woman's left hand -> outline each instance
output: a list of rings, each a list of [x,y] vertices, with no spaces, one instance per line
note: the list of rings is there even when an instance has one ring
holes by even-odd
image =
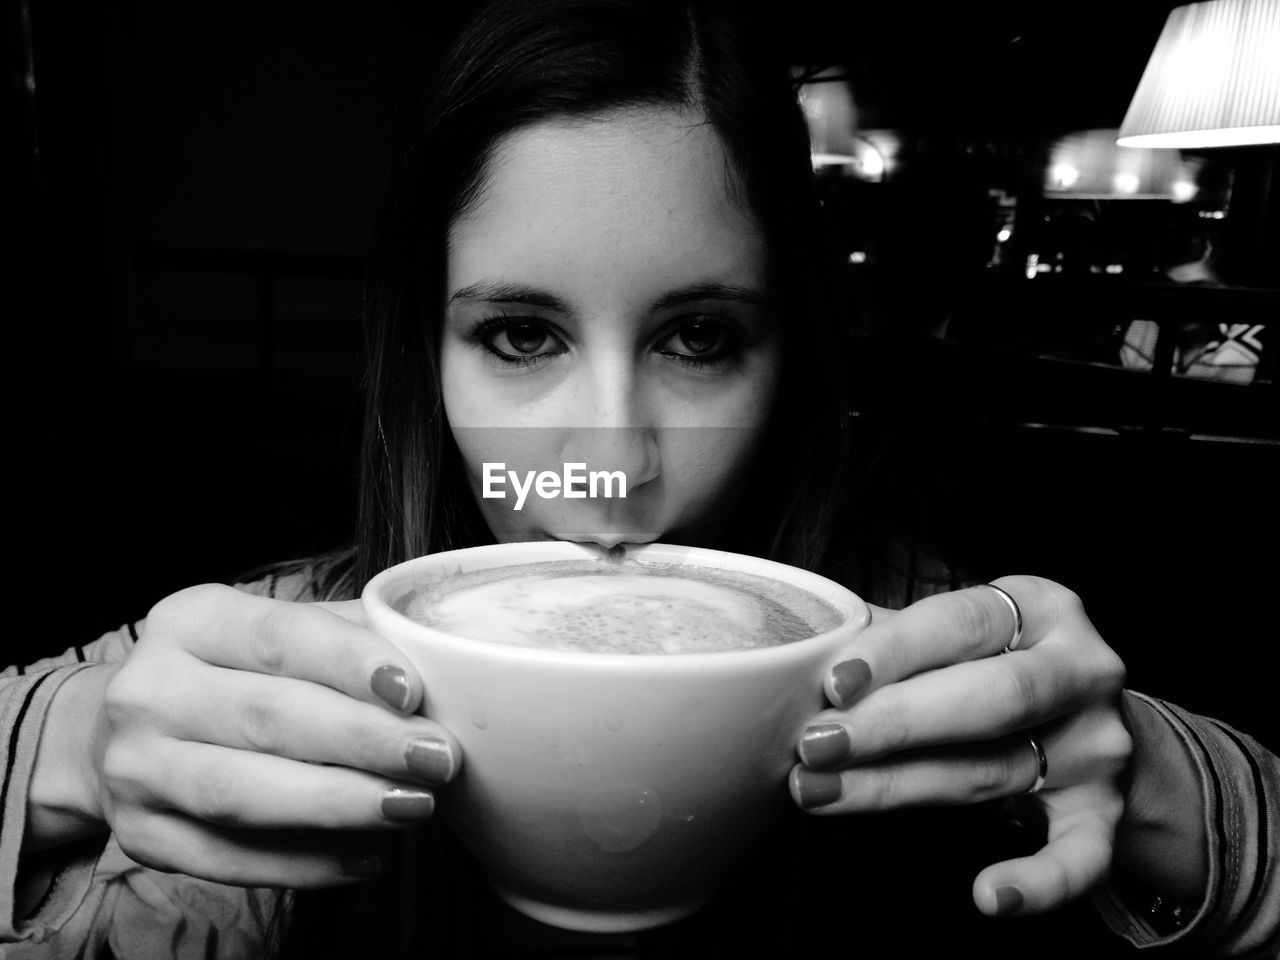
[[[1001,656],[1014,635],[1015,613],[998,591],[981,586],[928,597],[898,612],[873,608],[873,623],[858,634],[825,682],[831,708],[811,720],[799,747],[802,763],[791,772],[791,795],[801,807],[815,814],[864,813],[904,807],[972,803],[1024,794],[1038,783],[1042,765],[1031,738],[1041,746],[1048,770],[1034,797],[1048,816],[1048,842],[1036,855],[989,865],[974,879],[973,900],[988,915],[1045,912],[1079,895],[1104,878],[1112,861],[1115,833],[1125,805],[1119,780],[1129,761],[1132,741],[1118,709],[1125,672],[1122,662],[1095,631],[1075,593],[1049,580],[1018,575],[994,582],[1016,600],[1024,623],[1017,648]]]

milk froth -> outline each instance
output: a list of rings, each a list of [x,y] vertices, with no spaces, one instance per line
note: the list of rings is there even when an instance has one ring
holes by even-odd
[[[588,560],[570,560],[475,571],[425,586],[409,595],[401,611],[420,623],[463,637],[494,642],[562,650],[638,654],[703,653],[774,646],[810,637],[835,627],[842,617],[833,607],[807,591],[765,577],[695,566]]]

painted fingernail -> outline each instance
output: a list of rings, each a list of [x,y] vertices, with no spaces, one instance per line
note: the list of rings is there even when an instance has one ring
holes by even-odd
[[[807,728],[802,736],[799,750],[802,761],[808,768],[819,768],[830,765],[848,755],[850,744],[849,736],[844,727],[838,724],[816,724]]]
[[[422,736],[410,740],[405,752],[405,760],[410,773],[419,778],[442,783],[450,780],[454,772],[453,757],[448,744],[443,738],[432,736]]]
[[[797,769],[795,774],[799,805],[805,810],[830,804],[841,796],[841,781],[837,773],[809,771],[802,767]]]
[[[1016,886],[1002,886],[995,890],[996,907],[994,912],[998,916],[1003,916],[1016,912],[1022,908],[1024,901],[1022,893]]]
[[[390,788],[384,795],[381,804],[382,815],[390,820],[401,821],[411,821],[428,818],[434,811],[434,798],[430,791],[413,788]]]
[[[349,876],[367,878],[375,876],[381,871],[382,863],[381,858],[376,855],[357,855],[351,856],[345,855],[340,858],[340,867],[343,873]]]
[[[871,669],[865,660],[855,658],[838,664],[832,669],[832,690],[836,700],[836,705],[842,708],[848,707],[864,693],[871,680]]]
[[[385,703],[396,711],[404,711],[408,706],[411,693],[408,677],[404,670],[395,665],[382,665],[374,671],[371,678],[371,690]]]

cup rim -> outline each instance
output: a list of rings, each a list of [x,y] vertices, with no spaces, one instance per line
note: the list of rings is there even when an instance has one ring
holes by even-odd
[[[360,595],[368,620],[373,612],[388,616],[409,632],[443,647],[466,648],[509,659],[567,664],[577,663],[623,669],[701,669],[714,663],[722,669],[735,665],[762,666],[769,660],[787,661],[807,655],[812,648],[828,645],[836,634],[851,635],[870,624],[871,610],[862,598],[838,582],[808,570],[747,554],[658,542],[627,547],[627,559],[673,562],[761,575],[803,589],[834,606],[844,617],[835,627],[807,638],[773,646],[692,653],[640,654],[612,651],[565,650],[505,643],[462,636],[422,624],[399,611],[385,595],[391,587],[413,580],[420,571],[459,563],[458,572],[504,566],[599,557],[599,550],[593,545],[558,540],[499,543],[422,555],[386,568],[370,579]],[[468,562],[483,554],[512,557],[501,562],[475,565]]]

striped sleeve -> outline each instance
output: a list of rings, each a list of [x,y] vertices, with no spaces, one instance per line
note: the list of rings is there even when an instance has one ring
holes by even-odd
[[[1185,907],[1164,903],[1157,897],[1139,895],[1112,882],[1094,898],[1109,926],[1138,947],[1168,946],[1205,955],[1256,959],[1280,957],[1280,759],[1248,736],[1216,720],[1192,714],[1172,704],[1135,694],[1159,712],[1178,734],[1192,755],[1202,784],[1209,865],[1206,896],[1200,905]]]
[[[76,909],[86,893],[101,844],[72,844],[69,858],[40,872],[40,877],[25,876],[24,888],[37,883],[44,894],[37,904],[24,904],[24,889],[19,887],[18,867],[24,829],[29,781],[43,723],[54,695],[68,678],[91,665],[122,659],[135,642],[139,625],[129,624],[88,645],[72,647],[60,655],[25,666],[11,666],[0,672],[0,818],[0,943],[42,937],[47,930],[59,926]]]

